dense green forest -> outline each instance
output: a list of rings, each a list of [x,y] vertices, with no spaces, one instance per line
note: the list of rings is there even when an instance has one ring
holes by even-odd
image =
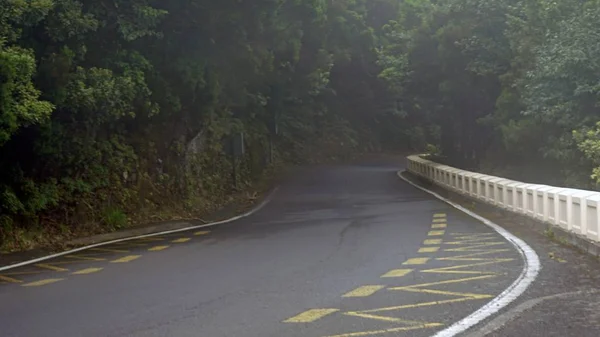
[[[211,0],[0,0],[0,241],[24,247],[52,232],[69,237],[90,223],[107,230],[126,226],[133,218],[145,220],[165,209],[192,213],[222,204],[227,197],[256,180],[273,162],[300,163],[334,157],[343,158],[357,152],[397,150],[431,151],[453,165],[534,181],[589,188],[600,182],[600,51],[600,0]],[[242,158],[233,161],[231,143],[243,133],[246,150]],[[231,174],[235,171],[241,184],[235,184]]]
[[[600,126],[596,124],[600,119],[600,2],[596,0],[498,0],[494,1],[472,0],[442,0],[438,1],[406,0],[401,2],[398,18],[384,27],[384,41],[380,63],[384,68],[379,76],[388,81],[402,100],[402,111],[419,120],[414,131],[426,135],[450,164],[533,182],[592,189],[600,179]]]

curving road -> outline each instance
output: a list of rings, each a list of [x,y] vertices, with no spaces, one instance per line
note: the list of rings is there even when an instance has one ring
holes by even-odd
[[[301,169],[280,188],[269,203],[257,213],[236,222],[204,229],[115,244],[0,273],[0,336],[5,337],[134,336],[255,337],[331,336],[342,337],[375,336],[430,336],[469,315],[506,289],[521,273],[523,261],[512,245],[491,229],[402,181],[395,174],[404,164],[388,160],[370,160],[351,166],[333,166]]]

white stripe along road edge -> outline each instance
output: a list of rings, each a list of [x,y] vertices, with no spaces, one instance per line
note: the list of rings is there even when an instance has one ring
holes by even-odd
[[[522,240],[495,223],[443,197],[436,193],[418,185],[403,176],[401,172],[398,172],[398,176],[403,180],[413,186],[432,195],[459,210],[480,221],[493,229],[513,245],[519,253],[524,262],[523,269],[518,278],[506,289],[492,300],[482,307],[468,316],[437,333],[431,337],[450,337],[455,336],[467,330],[498,312],[517,298],[531,285],[536,278],[541,268],[539,258],[534,250]]]
[[[116,243],[138,239],[180,232],[188,231],[196,229],[210,227],[235,221],[249,216],[259,211],[270,202],[273,196],[280,187],[275,187],[263,201],[256,207],[247,212],[237,216],[227,219],[211,223],[201,225],[191,226],[183,228],[141,235],[119,239],[99,243],[85,246],[70,250],[22,262],[2,267],[0,267],[0,271],[3,271],[40,262],[54,258],[78,252],[89,249]]]

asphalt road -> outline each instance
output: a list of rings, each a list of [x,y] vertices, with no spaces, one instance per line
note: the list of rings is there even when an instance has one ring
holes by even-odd
[[[363,336],[429,336],[470,314],[499,294],[517,278],[524,262],[513,246],[489,228],[400,180],[396,173],[404,164],[387,160],[370,160],[354,165],[299,169],[259,212],[235,222],[210,228],[111,245],[0,273],[0,337],[135,336],[218,337],[248,336],[273,337],[316,336],[356,337]]]

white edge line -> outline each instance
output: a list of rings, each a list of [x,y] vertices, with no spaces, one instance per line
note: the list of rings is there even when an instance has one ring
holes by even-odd
[[[11,269],[37,263],[54,258],[78,252],[92,248],[103,246],[120,242],[128,241],[143,238],[192,230],[201,228],[210,227],[235,221],[249,216],[259,211],[270,202],[274,194],[278,191],[279,187],[275,187],[263,201],[256,207],[247,212],[228,219],[201,225],[192,226],[171,230],[152,233],[124,238],[93,244],[58,253],[6,266],[0,268],[0,272]]]
[[[401,172],[398,172],[398,176],[403,180],[413,186],[421,190],[430,194],[455,208],[480,221],[493,229],[507,240],[516,248],[524,262],[523,269],[518,278],[506,289],[492,300],[468,316],[437,333],[431,337],[450,337],[455,336],[467,330],[498,312],[517,298],[531,285],[536,278],[541,268],[539,258],[535,251],[522,240],[495,223],[443,197],[436,193],[414,183],[403,176]]]

